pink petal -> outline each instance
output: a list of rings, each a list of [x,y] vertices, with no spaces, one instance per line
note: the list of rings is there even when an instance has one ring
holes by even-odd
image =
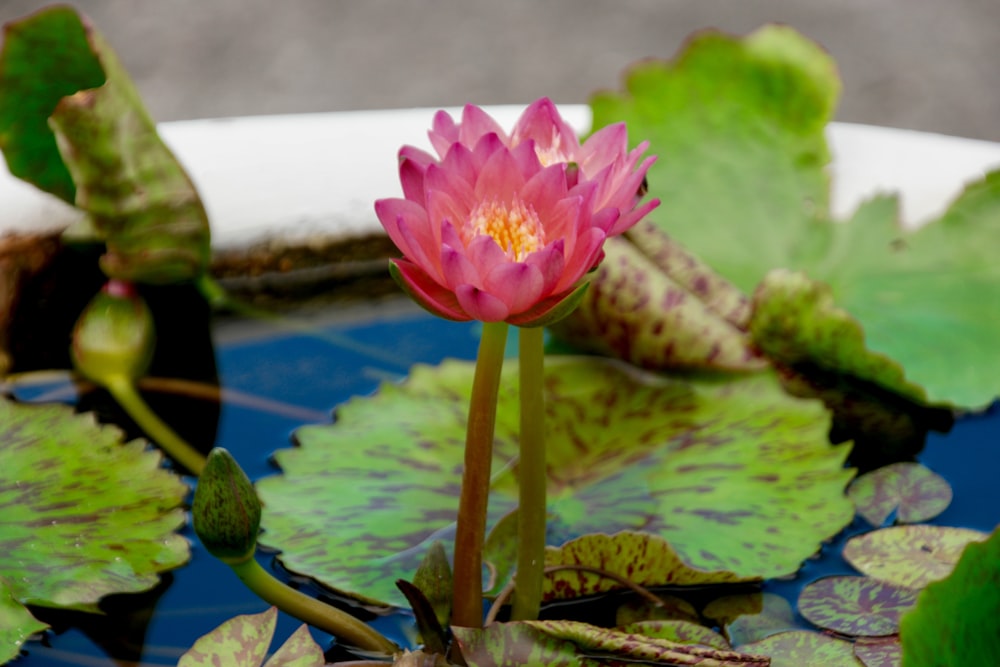
[[[551,293],[563,273],[564,267],[564,240],[560,239],[540,250],[530,254],[526,259],[525,263],[535,266],[539,269],[543,279],[541,294],[546,295]]]
[[[473,319],[463,311],[454,293],[444,288],[435,282],[417,266],[405,260],[392,260],[390,269],[394,277],[400,285],[414,301],[433,314],[446,319],[457,321],[466,321]]]
[[[554,290],[556,292],[568,289],[584,275],[593,268],[600,257],[606,236],[604,232],[597,228],[592,228],[581,233],[571,256],[567,258],[564,272]]]
[[[537,150],[543,153],[559,153],[571,161],[579,145],[575,132],[561,117],[554,103],[549,98],[541,98],[527,107],[515,125],[512,135],[512,145],[529,140],[533,141]]]
[[[474,193],[474,183],[464,179],[465,174],[460,174],[437,165],[431,165],[426,171],[424,177],[424,187],[427,192],[427,200],[429,204],[433,200],[432,193],[438,191],[444,193],[452,199],[458,208],[467,212],[472,210],[479,202]],[[456,225],[461,221],[456,220]]]
[[[524,180],[513,157],[505,148],[493,153],[486,162],[478,176],[475,188],[475,196],[478,201],[496,200],[508,205],[516,196],[524,184]]]
[[[400,179],[404,195],[406,199],[422,205],[426,205],[425,201],[424,184],[424,173],[427,166],[422,166],[411,159],[407,158],[403,158],[400,163],[399,169]]]
[[[412,226],[421,227],[429,226],[426,211],[417,203],[404,199],[390,198],[377,200],[375,204],[376,215],[392,241],[404,256],[409,256],[412,252],[410,241],[401,231],[399,227],[400,220],[409,219],[413,221]]]
[[[621,216],[611,229],[608,236],[618,235],[629,229],[660,204],[660,199],[653,199]]]
[[[543,165],[540,160],[533,141],[529,140],[521,143],[514,147],[511,152],[518,169],[525,180],[529,179],[542,169]]]
[[[399,232],[409,248],[409,252],[404,252],[404,257],[420,267],[431,276],[441,280],[440,241],[428,225],[411,224],[411,219],[401,217],[396,220]]]
[[[441,251],[442,276],[448,289],[455,290],[459,285],[467,284],[482,288],[484,284],[476,268],[460,250],[448,245],[443,245]]]
[[[429,138],[433,147],[441,158],[445,156],[451,145],[459,141],[459,129],[450,115],[446,112],[442,110],[435,114],[432,124],[432,128],[428,133]]]
[[[521,199],[532,206],[537,214],[544,220],[558,201],[566,197],[567,193],[565,170],[565,163],[560,163],[540,170],[529,179],[521,190]]]
[[[505,320],[509,314],[509,310],[501,299],[471,285],[461,285],[455,291],[455,295],[464,311],[474,319],[485,322],[497,322]]]
[[[541,298],[544,281],[542,272],[538,267],[524,263],[508,263],[499,265],[485,276],[485,289],[502,300],[507,306],[511,313],[520,313],[530,308]]]
[[[427,201],[427,212],[429,219],[441,225],[446,221],[458,227],[463,226],[470,213],[468,206],[464,203],[457,200],[444,190],[433,189],[428,192]]]
[[[491,133],[496,134],[506,145],[507,141],[507,135],[499,124],[481,108],[471,104],[465,106],[463,110],[462,122],[459,131],[459,140],[467,146],[471,147],[476,145],[481,137]]]
[[[483,276],[489,273],[498,265],[508,262],[507,256],[493,238],[487,235],[478,235],[470,241],[467,247],[467,255],[472,263],[476,266],[479,275]]]
[[[502,138],[495,133],[490,133],[481,137],[474,146],[472,152],[472,167],[476,173],[480,172],[491,155],[497,151],[506,148],[506,146]]]
[[[580,232],[581,223],[589,223],[583,212],[581,197],[570,197],[559,201],[548,211],[536,211],[542,221],[545,231],[545,239],[547,243],[559,239],[564,239],[564,250],[567,256],[571,255],[576,244],[576,238]]]
[[[589,137],[581,147],[579,165],[587,177],[592,177],[623,155],[627,154],[627,130],[624,123],[617,123],[602,128]]]

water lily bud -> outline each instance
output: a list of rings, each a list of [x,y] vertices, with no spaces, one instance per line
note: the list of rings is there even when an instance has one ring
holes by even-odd
[[[155,344],[155,331],[151,312],[132,284],[112,279],[91,301],[80,315],[73,332],[71,354],[74,365],[78,372],[94,382],[105,385],[113,378],[137,379],[145,373],[151,361]]]
[[[212,555],[230,564],[247,560],[253,556],[261,517],[261,504],[249,479],[226,449],[215,447],[209,454],[196,488],[192,509],[194,529],[200,540]]]

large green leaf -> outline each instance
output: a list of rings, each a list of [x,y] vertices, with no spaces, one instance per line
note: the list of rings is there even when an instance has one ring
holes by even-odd
[[[101,265],[108,277],[140,282],[163,283],[195,279],[203,274],[209,261],[209,229],[207,215],[188,175],[157,134],[155,126],[128,75],[102,36],[70,7],[50,7],[9,26],[0,60],[0,145],[14,173],[69,200],[88,213],[96,232],[108,246]]]
[[[98,601],[107,594],[145,591],[159,583],[158,573],[183,565],[190,558],[188,541],[175,532],[186,520],[181,505],[188,489],[177,476],[160,467],[162,455],[138,440],[122,445],[118,429],[96,425],[91,415],[74,415],[69,407],[58,405],[22,405],[0,400],[0,516],[0,550],[4,555],[0,571],[17,603],[96,611]],[[0,629],[9,634],[13,628],[6,625]]]
[[[826,443],[829,416],[818,402],[790,398],[770,373],[733,380],[709,379],[673,380],[639,372],[622,364],[595,358],[550,357],[546,373],[546,424],[549,455],[549,544],[557,545],[586,533],[642,530],[665,540],[687,566],[704,570],[727,570],[739,577],[770,577],[791,573],[852,518],[853,507],[842,491],[853,473],[842,466],[849,448]],[[401,602],[391,582],[411,576],[429,545],[452,532],[460,480],[466,416],[474,363],[451,361],[434,368],[418,366],[403,385],[386,384],[371,398],[353,400],[338,410],[334,426],[306,426],[297,432],[298,447],[276,453],[284,474],[257,482],[264,507],[262,542],[283,551],[282,560],[292,570],[313,576],[334,588],[388,602]],[[516,364],[508,364],[501,382],[493,466],[491,524],[515,506],[518,416]]]
[[[46,623],[37,620],[28,609],[15,598],[10,587],[4,579],[0,576],[0,664],[5,664],[19,654],[22,645],[32,634],[40,632],[49,627]]]
[[[949,578],[929,584],[919,597],[915,609],[901,619],[901,636],[904,667],[930,667],[936,665],[989,665],[1000,664],[1000,529],[996,529],[986,542],[968,544]]]

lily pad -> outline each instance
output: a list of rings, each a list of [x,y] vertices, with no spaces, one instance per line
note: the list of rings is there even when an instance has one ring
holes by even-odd
[[[657,597],[660,603],[654,603],[647,599],[630,600],[617,608],[615,624],[620,627],[634,623],[650,621],[686,621],[696,623],[700,621],[700,616],[692,604],[680,597],[658,593]]]
[[[501,665],[580,665],[621,664],[626,661],[678,666],[687,665],[711,665],[715,667],[765,667],[769,664],[765,657],[735,651],[687,644],[570,621],[530,621],[493,624],[485,629],[454,628],[455,636],[470,667],[497,667]]]
[[[900,667],[902,658],[902,649],[899,635],[893,635],[888,637],[870,638],[858,638],[854,646],[855,656],[867,667]]]
[[[749,593],[725,596],[712,601],[703,609],[703,615],[719,624],[732,645],[748,644],[778,633],[793,630],[800,627],[796,621],[791,606],[785,598],[772,593]]]
[[[828,445],[829,415],[818,402],[794,399],[783,392],[773,374],[762,374],[734,380],[661,378],[601,358],[550,357],[545,378],[549,464],[549,544],[560,544],[586,533],[640,530],[664,539],[688,567],[710,571],[727,570],[742,578],[765,578],[791,573],[853,517],[853,507],[842,491],[853,473],[842,466],[849,447]],[[284,473],[257,482],[264,507],[262,542],[279,550],[287,568],[316,578],[335,589],[387,603],[401,603],[391,581],[411,576],[430,543],[453,531],[464,448],[465,420],[474,364],[452,361],[435,368],[418,366],[403,385],[386,384],[371,398],[352,400],[338,410],[334,426],[306,426],[295,434],[300,447],[279,451],[275,456]],[[494,454],[491,524],[516,505],[517,364],[508,364],[501,381]]]
[[[947,656],[952,665],[987,665],[1000,664],[1000,528],[984,542],[972,542],[967,546],[953,572],[947,579],[930,584],[921,592],[915,609],[901,620],[901,637],[904,663],[909,667],[928,667],[941,663],[941,656]]]
[[[623,633],[637,634],[647,637],[664,639],[683,644],[699,645],[729,651],[731,647],[726,638],[706,626],[694,622],[679,620],[658,620],[656,621],[643,621],[627,625],[619,628]]]
[[[952,488],[945,479],[920,464],[900,461],[865,474],[854,480],[848,489],[848,495],[854,501],[859,513],[873,526],[880,527],[895,511],[897,523],[918,523],[932,519],[948,508],[952,498]]]
[[[46,623],[37,620],[13,595],[10,587],[4,579],[0,577],[0,664],[5,664],[18,655],[23,644],[32,635],[43,631],[49,627]]]
[[[969,529],[923,525],[909,525],[885,528],[853,537],[846,544],[843,551],[844,558],[859,571],[877,579],[908,588],[919,589],[931,582],[948,577],[965,548],[971,543],[985,540],[988,536],[981,532]]]
[[[917,593],[913,590],[867,577],[847,576],[831,576],[821,578],[807,585],[802,591],[798,600],[799,611],[807,620],[823,629],[850,636],[886,636],[898,633],[900,616],[916,604]]]
[[[234,667],[314,667],[320,667],[326,664],[322,650],[312,638],[307,626],[303,625],[265,662],[277,622],[277,609],[273,607],[259,614],[237,616],[224,623],[210,633],[198,639],[194,646],[181,657],[177,667],[213,666],[222,664]]]
[[[759,641],[739,646],[737,650],[752,651],[771,657],[770,667],[859,667],[860,663],[855,657],[852,644],[844,640],[809,631],[791,631],[772,635]]]

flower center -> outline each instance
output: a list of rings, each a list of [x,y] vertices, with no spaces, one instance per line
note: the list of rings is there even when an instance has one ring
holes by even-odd
[[[518,262],[522,261],[531,253],[544,246],[544,229],[534,209],[515,198],[510,205],[500,203],[495,200],[481,202],[470,215],[468,228],[472,236],[483,234],[490,235],[510,259]]]

